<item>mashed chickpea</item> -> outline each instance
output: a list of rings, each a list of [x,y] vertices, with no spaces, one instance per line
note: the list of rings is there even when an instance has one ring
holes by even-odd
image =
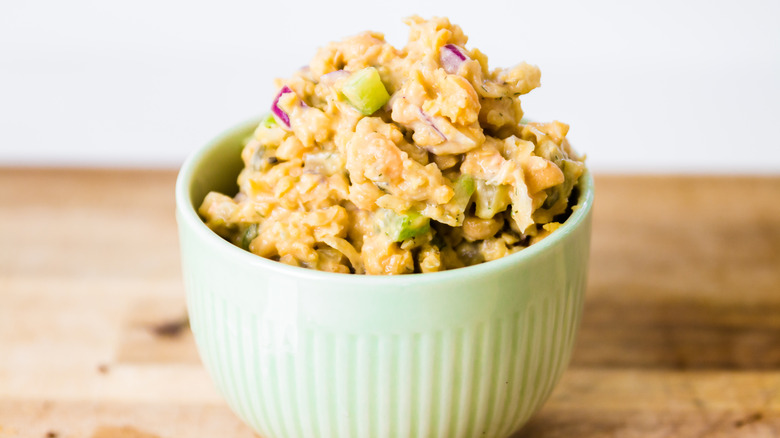
[[[476,49],[466,49],[467,37],[444,17],[427,20],[411,17],[409,43],[400,50],[387,43],[380,33],[366,32],[320,48],[308,66],[276,84],[279,91],[271,107],[272,113],[263,119],[241,152],[245,167],[238,177],[240,191],[234,198],[211,191],[198,210],[208,226],[223,237],[257,255],[292,265],[333,272],[367,274],[398,274],[441,271],[490,261],[518,251],[552,233],[571,211],[570,200],[585,166],[566,140],[568,126],[562,122],[529,123],[524,120],[519,98],[540,85],[540,69],[524,62],[510,69],[488,70],[487,57]]]

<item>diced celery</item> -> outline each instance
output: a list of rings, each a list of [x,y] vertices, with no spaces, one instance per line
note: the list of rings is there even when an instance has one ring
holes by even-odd
[[[477,179],[475,191],[475,215],[480,218],[485,219],[490,219],[498,213],[504,211],[511,204],[510,191],[510,186],[506,185],[492,185],[481,179]]]
[[[330,176],[344,171],[344,165],[339,154],[328,152],[319,152],[321,153],[307,154],[304,157],[304,172],[311,172],[326,176]]]
[[[267,169],[268,163],[265,156],[267,149],[264,145],[260,144],[256,148],[249,161],[249,169],[253,171],[263,171]]]
[[[260,126],[262,126],[266,128],[271,128],[277,125],[277,123],[272,113],[268,113],[261,119],[260,124]]]
[[[244,231],[241,236],[241,247],[246,250],[248,250],[251,243],[257,235],[257,224],[250,224]]]
[[[543,205],[543,208],[551,210],[555,214],[559,214],[565,211],[565,208],[568,204],[568,199],[574,187],[582,174],[584,170],[584,165],[580,162],[562,158],[560,167],[564,175],[564,182],[560,184],[547,189],[548,196]]]
[[[406,240],[428,232],[430,229],[430,219],[414,211],[409,211],[400,215],[390,210],[382,210],[378,224],[380,230],[384,233],[392,240],[398,242]]]
[[[464,198],[466,203],[470,200],[471,196],[475,191],[475,183],[474,179],[471,175],[465,174],[461,174],[458,178],[455,183],[455,193],[454,198],[462,201]]]
[[[466,174],[461,174],[454,183],[454,195],[448,204],[452,207],[450,211],[451,211],[457,225],[460,226],[465,218],[465,212],[469,205],[473,194],[475,190],[475,182],[473,176]]]
[[[390,97],[384,85],[381,80],[379,73],[374,67],[367,67],[357,72],[353,73],[343,86],[341,92],[347,99],[352,106],[365,115],[370,115],[386,104]]]

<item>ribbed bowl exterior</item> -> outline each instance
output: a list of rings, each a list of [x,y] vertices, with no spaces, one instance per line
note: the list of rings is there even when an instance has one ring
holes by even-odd
[[[222,240],[202,223],[194,209],[209,189],[229,190],[241,165],[236,153],[252,123],[228,133],[190,158],[184,165],[177,181],[177,215],[184,277],[191,327],[204,365],[233,411],[263,438],[506,437],[518,431],[548,397],[569,362],[582,310],[589,254],[593,184],[589,174],[582,178],[579,206],[563,226],[541,242],[515,254],[488,263],[441,273],[375,277],[325,273],[293,267],[257,257]],[[236,171],[232,175],[217,171],[226,165]]]
[[[253,310],[230,302],[217,291],[197,287],[194,277],[188,292],[190,318],[204,363],[232,410],[263,437],[427,437],[505,437],[518,430],[549,395],[568,363],[582,307],[582,290],[568,290],[543,296],[523,309],[506,316],[484,321],[469,321],[460,326],[420,332],[372,333],[326,331],[305,325],[293,330],[286,324],[264,319]],[[292,331],[297,339],[286,339]]]

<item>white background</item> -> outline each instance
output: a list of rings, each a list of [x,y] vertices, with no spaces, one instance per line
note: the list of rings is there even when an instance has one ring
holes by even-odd
[[[557,119],[571,124],[570,138],[595,170],[613,172],[780,173],[780,143],[776,129],[780,124],[780,1],[645,1],[641,2],[577,1],[446,1],[398,0],[389,2],[347,1],[173,1],[1,0],[0,5],[0,165],[177,167],[188,153],[228,127],[267,111],[273,93],[272,78],[286,76],[309,61],[318,46],[369,29],[383,32],[391,43],[400,46],[406,42],[406,28],[400,19],[411,14],[447,16],[471,37],[468,47],[478,47],[489,56],[491,66],[510,66],[522,60],[541,66],[543,85],[523,100],[527,116],[540,120]]]

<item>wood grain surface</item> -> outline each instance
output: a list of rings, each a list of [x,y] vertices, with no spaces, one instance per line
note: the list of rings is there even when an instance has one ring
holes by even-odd
[[[598,176],[591,267],[585,311],[572,363],[549,401],[517,437],[780,437],[780,176],[756,177],[716,176]],[[154,171],[0,168],[0,438],[25,437],[161,437],[250,437],[254,436],[226,407],[201,366],[187,324],[174,215],[173,191],[175,171]]]

